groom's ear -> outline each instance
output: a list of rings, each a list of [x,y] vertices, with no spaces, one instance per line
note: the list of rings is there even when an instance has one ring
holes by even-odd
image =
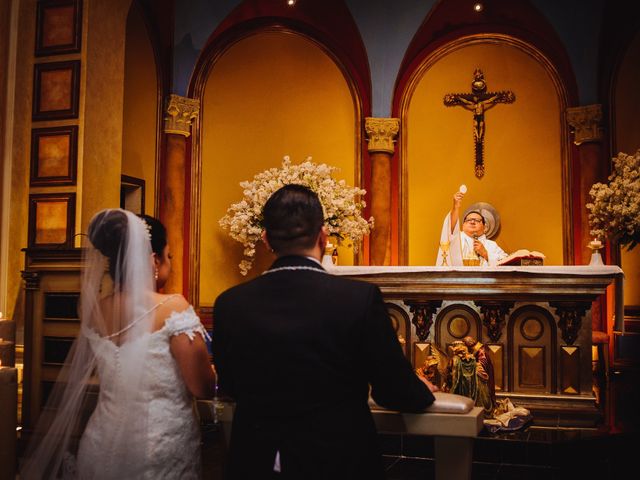
[[[263,230],[261,236],[261,238],[263,242],[269,251],[273,253],[274,251],[270,244],[269,243],[267,236],[266,230]]]
[[[327,226],[323,225],[320,230],[317,241],[323,253],[326,247],[329,231]]]

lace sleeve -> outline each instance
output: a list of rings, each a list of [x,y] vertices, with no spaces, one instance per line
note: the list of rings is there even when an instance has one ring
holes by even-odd
[[[211,341],[211,339],[191,305],[188,308],[180,312],[172,312],[166,320],[164,329],[167,329],[169,337],[179,335],[185,333],[192,342],[196,333],[200,334],[204,341]]]

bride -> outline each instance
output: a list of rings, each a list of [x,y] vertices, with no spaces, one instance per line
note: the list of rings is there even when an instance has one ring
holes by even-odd
[[[143,478],[184,479],[200,477],[199,430],[192,408],[192,399],[211,396],[215,379],[204,340],[207,334],[194,310],[180,294],[169,295],[157,293],[169,276],[170,260],[164,225],[152,217],[140,217],[119,208],[100,211],[90,222],[83,274],[80,307],[81,328],[53,394],[42,414],[21,473],[23,479],[57,478],[118,479]],[[100,386],[97,404],[82,433],[83,417],[92,388],[96,383]],[[73,454],[80,433],[77,457]]]

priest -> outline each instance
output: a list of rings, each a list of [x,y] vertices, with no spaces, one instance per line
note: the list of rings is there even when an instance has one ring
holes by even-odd
[[[508,255],[493,241],[488,239],[485,234],[487,229],[486,220],[482,213],[477,210],[469,210],[463,218],[462,227],[459,226],[459,219],[461,203],[467,188],[463,185],[453,196],[453,208],[446,216],[443,223],[436,266],[494,266]]]

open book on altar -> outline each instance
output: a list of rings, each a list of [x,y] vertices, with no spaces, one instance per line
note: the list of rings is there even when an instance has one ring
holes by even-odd
[[[532,251],[525,249],[521,249],[512,253],[497,263],[498,266],[508,265],[529,266],[536,266],[543,265],[543,261],[546,257],[542,252]]]

